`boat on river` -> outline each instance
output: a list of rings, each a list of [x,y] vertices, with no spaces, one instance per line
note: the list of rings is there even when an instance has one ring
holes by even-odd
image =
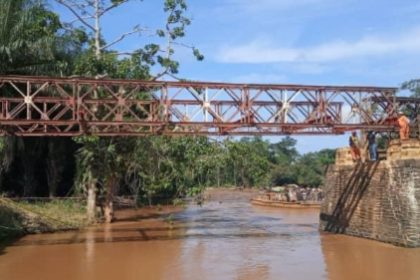
[[[291,202],[287,201],[274,200],[261,198],[260,197],[256,197],[251,199],[251,203],[254,205],[263,206],[275,207],[284,208],[320,208],[321,204],[318,202],[298,201]]]
[[[320,200],[313,201],[315,200],[296,199],[299,197],[295,196],[284,195],[284,193],[270,191],[260,194],[250,200],[253,205],[264,206],[283,208],[304,208],[302,209],[311,208],[320,208],[321,204]],[[295,199],[289,199],[293,197]]]

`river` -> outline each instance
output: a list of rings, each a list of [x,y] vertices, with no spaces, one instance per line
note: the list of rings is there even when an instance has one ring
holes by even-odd
[[[252,206],[249,202],[250,193],[235,191],[219,191],[210,193],[210,199],[202,206],[190,205],[184,209],[165,207],[159,210],[153,209],[125,210],[117,213],[118,221],[111,225],[97,225],[81,231],[50,234],[28,235],[1,249],[0,254],[0,280],[57,280],[99,279],[103,280],[160,279],[181,280],[232,279],[236,280],[261,279],[343,279],[420,279],[420,249],[407,249],[368,240],[340,235],[327,234],[318,232],[318,210],[278,209]]]

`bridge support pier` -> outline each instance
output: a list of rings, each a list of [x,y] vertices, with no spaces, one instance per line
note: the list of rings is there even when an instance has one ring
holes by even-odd
[[[325,188],[325,199],[321,208],[320,217],[320,229],[329,232],[340,233],[377,240],[405,247],[420,247],[420,141],[415,138],[401,142],[399,140],[391,142],[387,152],[387,159],[377,162],[353,163],[351,157],[349,149],[345,148],[338,150],[336,156],[336,164],[329,169],[326,175]]]

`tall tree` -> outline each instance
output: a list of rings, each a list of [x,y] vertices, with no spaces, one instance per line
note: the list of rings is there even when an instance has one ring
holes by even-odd
[[[71,49],[70,45],[75,41],[62,31],[58,15],[46,8],[43,0],[5,0],[0,2],[0,74],[48,75],[66,72],[69,57],[64,54]],[[42,176],[35,169],[38,164],[43,161],[47,140],[43,138],[31,139],[9,137],[4,143],[5,154],[7,155],[7,167],[16,166],[20,168],[18,179],[13,182],[23,185],[23,194],[29,196],[33,195],[37,187],[37,183]],[[10,94],[5,86],[0,94]],[[16,170],[7,168],[7,173],[12,173]]]
[[[298,159],[294,167],[295,171],[295,183],[304,186],[317,187],[323,184],[324,180],[324,176],[328,165],[333,164],[335,160],[335,150],[329,149],[325,149],[318,152],[314,152],[303,155]]]
[[[417,123],[416,129],[419,130],[420,128],[420,119],[418,119],[420,115],[420,108],[417,106],[409,104],[406,104],[402,110],[404,110],[405,114],[408,115],[413,122]],[[403,83],[401,87],[402,90],[407,90],[411,92],[411,96],[419,98],[420,96],[420,79],[413,79]],[[417,131],[418,135],[420,135],[420,131]]]
[[[147,76],[151,66],[158,64],[161,66],[161,70],[149,78],[154,79],[159,78],[166,74],[178,74],[179,63],[172,58],[175,53],[175,47],[180,46],[190,48],[197,59],[200,60],[204,59],[203,55],[193,46],[178,42],[178,39],[185,36],[185,29],[191,22],[189,18],[184,15],[187,9],[187,5],[185,0],[164,0],[163,6],[164,11],[167,15],[166,22],[164,28],[153,30],[143,27],[140,24],[133,26],[131,30],[121,32],[118,36],[109,42],[104,39],[103,19],[112,11],[116,10],[123,5],[135,0],[93,0],[89,1],[75,0],[55,0],[60,4],[67,8],[75,18],[70,22],[66,24],[70,27],[83,27],[91,36],[91,62],[96,68],[84,73],[99,77],[108,76],[112,75],[107,68],[107,61],[121,55],[130,57],[123,59],[126,63],[130,61],[142,66],[142,69],[147,71]],[[121,42],[128,37],[135,34],[140,35],[148,34],[149,38],[153,35],[162,39],[163,44],[149,43],[139,47],[135,50],[128,50],[116,51],[114,48]]]
[[[277,143],[270,144],[269,157],[272,165],[271,174],[271,183],[274,185],[280,185],[292,183],[296,183],[296,174],[294,165],[299,155],[296,149],[296,140],[288,136]]]
[[[166,74],[174,75],[178,73],[179,63],[173,59],[176,45],[191,48],[196,58],[201,61],[203,57],[196,48],[177,41],[185,35],[185,29],[190,23],[190,19],[184,15],[187,9],[186,0],[164,0],[163,9],[167,16],[163,28],[152,31],[137,25],[130,30],[124,31],[116,38],[108,42],[104,38],[103,19],[107,14],[132,1],[126,0],[93,0],[89,1],[75,0],[55,0],[66,8],[75,16],[74,20],[67,24],[67,28],[84,28],[92,43],[80,58],[76,66],[75,73],[84,76],[89,75],[99,79],[106,76],[116,78],[157,79]],[[112,139],[88,138],[82,138],[78,141],[87,141],[79,155],[91,156],[98,159],[103,157],[113,158],[100,153],[110,153],[111,149],[101,149],[102,145],[106,145],[110,148],[116,145],[126,145],[120,142],[114,143]],[[134,34],[144,34],[145,32],[150,33],[161,39],[161,44],[151,43],[141,46],[133,51],[118,51],[114,49],[121,41]],[[86,183],[88,196],[88,211],[90,218],[94,213],[94,204],[96,191],[89,188],[96,188],[99,182],[98,173],[89,168],[85,170],[90,175],[85,177],[92,181]],[[113,214],[112,207],[112,195],[114,183],[107,183],[105,207],[106,220],[110,222],[113,218],[107,214]],[[115,173],[112,165],[104,163],[102,170],[107,182],[116,182],[120,176]],[[160,70],[156,73],[151,75],[151,67],[155,65],[160,65]],[[101,92],[95,89],[94,98],[100,96]],[[79,165],[84,161],[83,157],[79,157]],[[91,145],[90,141],[97,141],[96,145]],[[103,168],[108,166],[109,170],[104,170]],[[120,59],[120,55],[126,56]],[[122,150],[117,147],[115,150]],[[93,168],[97,166],[89,165]]]
[[[405,82],[401,85],[401,89],[405,90],[409,90],[412,94],[413,97],[419,97],[420,95],[420,79],[413,79]]]

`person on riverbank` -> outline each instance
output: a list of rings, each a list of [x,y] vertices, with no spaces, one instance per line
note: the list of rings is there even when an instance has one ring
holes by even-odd
[[[377,149],[376,136],[376,132],[372,131],[369,131],[367,135],[368,149],[369,153],[369,157],[371,161],[377,161]]]
[[[356,132],[352,132],[352,134],[349,138],[349,144],[353,161],[357,161],[361,160],[361,158],[359,146],[359,141]]]
[[[409,126],[410,120],[405,115],[403,112],[400,112],[399,115],[397,122],[400,129],[399,134],[400,132],[400,140],[405,140],[409,139]]]

